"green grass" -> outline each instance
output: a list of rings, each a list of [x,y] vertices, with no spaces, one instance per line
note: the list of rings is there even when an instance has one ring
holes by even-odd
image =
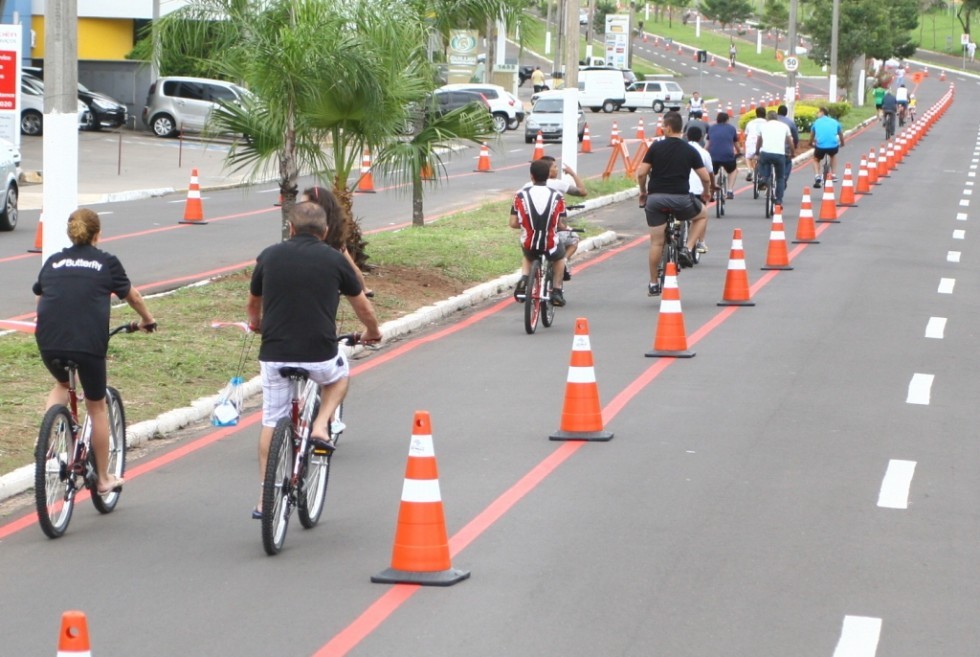
[[[919,16],[919,28],[913,32],[913,38],[919,42],[919,47],[926,50],[956,55],[962,55],[960,40],[963,30],[962,26],[955,16],[955,6],[952,12],[948,9],[931,11]]]
[[[110,383],[122,392],[129,424],[151,419],[165,411],[189,405],[194,399],[217,394],[233,374],[242,352],[243,335],[237,328],[211,329],[212,320],[244,321],[250,269],[203,285],[191,286],[153,299],[149,302],[161,330],[151,335],[141,333],[115,336],[110,343],[108,369]],[[370,235],[371,264],[414,268],[425,273],[435,273],[458,283],[461,289],[517,270],[521,258],[515,231],[508,227],[509,201],[501,201],[435,221],[423,227]],[[33,336],[13,332],[0,337],[0,410],[0,474],[32,462],[33,444],[52,382],[39,357]],[[382,323],[417,309],[406,306],[395,293],[375,300],[375,309]],[[603,181],[587,180],[591,198],[634,187],[634,181],[622,176]],[[132,311],[124,305],[112,309],[112,326],[136,319]],[[245,363],[244,376],[251,377],[258,373],[256,341]],[[355,319],[344,303],[339,318],[341,326],[351,326]],[[601,229],[584,218],[575,220],[574,224],[588,226],[591,234]]]

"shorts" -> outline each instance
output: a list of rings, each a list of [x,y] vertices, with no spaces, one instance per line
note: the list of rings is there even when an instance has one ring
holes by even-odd
[[[69,351],[41,351],[42,361],[49,371],[60,383],[68,383],[68,373],[63,364],[59,367],[55,367],[52,362],[56,359],[63,361],[71,360],[78,366],[78,380],[84,392],[84,398],[91,401],[99,401],[104,399],[106,395],[107,376],[106,361],[105,357],[85,353]]]
[[[550,262],[554,262],[561,260],[565,257],[565,250],[564,246],[559,237],[556,248],[549,253],[546,253],[546,259]],[[529,260],[534,260],[540,255],[540,251],[538,250],[527,249],[522,247],[523,255]]]
[[[580,240],[577,232],[575,232],[570,230],[566,231],[563,230],[556,233],[560,244],[564,247],[578,244]]]
[[[332,359],[321,362],[260,362],[263,393],[263,410],[262,425],[266,427],[274,427],[280,419],[289,415],[292,396],[289,379],[282,377],[278,370],[283,367],[301,367],[309,371],[310,380],[319,385],[330,385],[349,376],[349,366],[346,359],[341,353]]]
[[[681,220],[690,220],[700,213],[702,206],[700,199],[689,194],[669,194],[657,193],[648,195],[644,209],[648,226],[654,228],[666,224],[668,214],[663,210],[671,210],[676,217]]]
[[[881,110],[882,107],[882,103],[880,102],[876,102],[875,105],[876,110]]]
[[[814,147],[814,158],[818,161],[822,160],[824,155],[835,156],[839,153],[839,147],[826,148]]]
[[[724,168],[726,172],[730,174],[736,171],[737,166],[737,162],[734,160],[730,161],[713,161],[713,174],[717,174],[721,168]]]

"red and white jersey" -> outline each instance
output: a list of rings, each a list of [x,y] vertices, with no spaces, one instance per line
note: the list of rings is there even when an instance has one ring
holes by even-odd
[[[564,200],[562,194],[545,185],[533,185],[517,193],[511,213],[517,215],[521,233],[521,244],[523,248],[532,251],[550,253],[557,249],[558,243],[556,232],[560,219],[566,215]]]

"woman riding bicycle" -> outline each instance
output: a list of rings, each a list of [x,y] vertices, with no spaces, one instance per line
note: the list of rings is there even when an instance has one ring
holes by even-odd
[[[88,415],[92,424],[91,442],[95,456],[98,478],[97,492],[101,494],[120,489],[124,479],[108,475],[109,455],[109,426],[106,400],[106,359],[109,337],[110,295],[114,294],[128,303],[140,316],[139,328],[151,332],[156,324],[141,295],[131,284],[122,265],[116,257],[97,248],[101,229],[99,217],[94,211],[81,207],[71,214],[68,221],[68,235],[73,245],[53,255],[46,261],[32,290],[38,296],[36,338],[42,360],[56,380],[47,400],[46,408],[68,403],[68,374],[63,366],[56,367],[53,363],[55,359],[77,363]]]

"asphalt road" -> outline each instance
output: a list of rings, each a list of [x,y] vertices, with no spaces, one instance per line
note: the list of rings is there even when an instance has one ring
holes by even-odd
[[[346,412],[350,427],[335,458],[324,519],[312,532],[292,524],[283,553],[271,559],[262,552],[258,524],[247,517],[255,496],[255,414],[231,431],[202,430],[133,467],[119,508],[106,518],[81,503],[64,539],[45,540],[29,515],[15,515],[0,525],[0,655],[50,655],[63,609],[81,608],[88,614],[93,653],[101,657],[199,655],[494,655],[725,655],[753,657],[974,655],[978,639],[971,611],[978,596],[975,491],[980,481],[975,437],[978,357],[973,330],[980,311],[976,249],[969,246],[972,193],[980,154],[980,125],[973,110],[980,93],[973,82],[959,85],[954,103],[904,163],[835,224],[819,224],[820,245],[790,246],[793,271],[762,273],[771,224],[744,190],[709,227],[710,252],[698,267],[679,276],[691,360],[648,360],[658,321],[659,300],[646,298],[646,244],[641,213],[628,202],[599,211],[599,219],[625,236],[624,246],[578,266],[554,327],[524,335],[521,308],[504,298],[356,363]],[[388,567],[414,410],[429,410],[454,566],[471,570],[472,578],[447,590],[370,584],[369,577]],[[555,443],[546,439],[559,425],[575,317],[587,317],[604,420],[616,437],[608,443]],[[106,244],[117,253],[135,244],[192,259],[189,242],[160,245],[169,236],[236,225],[235,237],[209,243],[232,245],[261,230],[258,219],[230,219]],[[754,308],[719,308],[732,228],[742,228]],[[795,172],[786,196],[787,233],[794,231],[802,186],[813,181],[809,169]],[[842,159],[854,161],[880,143],[876,125],[847,142]],[[921,88],[920,112],[937,100],[946,86],[931,78]],[[135,223],[163,210],[149,202],[126,214]]]

